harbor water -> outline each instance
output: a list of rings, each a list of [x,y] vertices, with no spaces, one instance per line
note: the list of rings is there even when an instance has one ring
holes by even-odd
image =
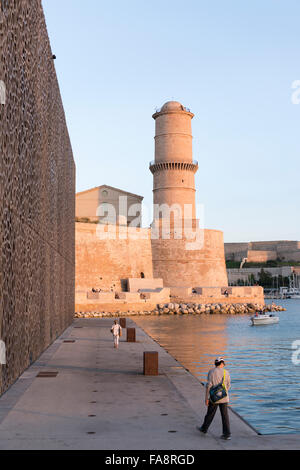
[[[215,357],[224,356],[227,368],[230,372],[232,384],[230,392],[230,406],[261,434],[300,433],[300,356],[297,352],[300,348],[300,300],[288,299],[279,302],[288,310],[276,314],[280,319],[279,324],[251,326],[250,315],[194,315],[139,317],[136,322],[154,339],[196,377],[205,384],[208,370],[213,367]],[[294,342],[299,341],[298,345]]]

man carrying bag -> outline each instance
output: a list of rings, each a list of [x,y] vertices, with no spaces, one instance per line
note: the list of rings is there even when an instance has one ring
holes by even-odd
[[[196,428],[205,435],[216,413],[218,406],[220,409],[222,419],[223,431],[221,438],[227,440],[231,439],[230,426],[228,412],[228,406],[229,398],[228,391],[230,387],[230,375],[228,371],[224,369],[225,364],[223,357],[218,357],[215,361],[215,368],[211,369],[208,374],[208,378],[206,386],[206,391],[205,402],[208,409],[202,426]]]

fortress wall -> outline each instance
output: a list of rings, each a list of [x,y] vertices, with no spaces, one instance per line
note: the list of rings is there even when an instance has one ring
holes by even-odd
[[[293,241],[283,240],[281,241],[277,241],[251,242],[249,245],[249,249],[259,251],[273,251],[278,253],[278,256],[284,255],[291,256],[291,254],[300,251],[300,241]],[[289,258],[292,259],[294,258]]]
[[[141,272],[143,272],[146,278],[153,278],[150,229],[139,229],[135,230],[129,227],[124,227],[123,235],[120,235],[120,227],[116,226],[110,226],[112,231],[109,238],[100,240],[97,236],[97,229],[98,225],[94,224],[76,223],[76,292],[86,292],[93,288],[110,289],[114,284],[114,290],[120,291],[124,286],[122,279],[141,277]],[[125,235],[126,239],[120,238]]]
[[[275,251],[255,250],[249,250],[247,254],[247,262],[265,262],[271,260],[276,260],[277,258],[277,252]]]
[[[20,0],[13,2],[0,2],[0,80],[4,82],[6,89],[6,104],[0,104],[0,302],[0,338],[5,342],[7,364],[0,366],[0,393],[4,392],[18,377],[63,331],[74,319],[74,267],[75,167],[65,117],[41,4],[40,0]]]
[[[286,260],[300,261],[300,242],[298,241],[283,241],[278,244],[277,248],[278,256]]]
[[[277,246],[279,242],[275,241],[263,241],[259,242],[249,242],[248,250],[265,251],[275,251],[277,250]]]
[[[294,261],[299,262],[300,260],[300,250],[298,251],[284,251],[280,252],[279,256],[286,261]]]
[[[245,257],[247,257],[248,247],[248,243],[225,243],[224,246],[225,250],[225,254],[226,260],[231,260],[240,261]]]
[[[300,242],[296,241],[283,240],[279,241],[268,241],[254,242],[250,242],[250,244],[249,249],[258,250],[263,250],[282,251],[280,250],[289,251],[294,251],[298,249],[300,249]]]
[[[178,240],[174,239],[167,240],[163,239],[156,240],[152,240],[153,264],[154,277],[162,278],[164,282],[164,286],[168,286],[194,287],[203,286],[215,287],[228,285],[224,254],[223,234],[221,231],[204,229],[204,244],[202,249],[192,250],[186,250],[187,239]]]
[[[232,259],[236,261],[241,261],[243,257],[248,257],[248,262],[263,262],[277,259],[278,257],[288,261],[300,261],[300,241],[289,241],[283,240],[281,241],[267,241],[243,243],[225,243],[225,251],[226,259],[228,260]]]

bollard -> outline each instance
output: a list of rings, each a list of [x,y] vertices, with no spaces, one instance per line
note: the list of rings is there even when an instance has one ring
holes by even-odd
[[[127,342],[136,342],[136,329],[134,328],[127,328]]]
[[[158,375],[158,352],[154,351],[146,351],[144,352],[143,363],[143,370],[144,375]]]
[[[122,328],[126,328],[126,318],[120,318],[120,319],[119,323]]]

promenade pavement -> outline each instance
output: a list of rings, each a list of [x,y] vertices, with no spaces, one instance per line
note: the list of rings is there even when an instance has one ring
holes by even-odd
[[[19,450],[27,449],[112,450],[178,450],[269,449],[300,449],[300,435],[260,436],[239,417],[230,410],[232,441],[221,441],[221,421],[218,413],[207,435],[202,435],[195,427],[202,422],[205,412],[203,385],[131,320],[127,318],[127,326],[136,327],[137,343],[127,343],[124,333],[118,350],[114,349],[110,329],[114,319],[108,318],[93,319],[75,319],[73,323],[16,382],[0,399],[0,449]],[[143,351],[159,351],[159,376],[143,376]],[[38,372],[59,372],[55,377],[37,377]]]

